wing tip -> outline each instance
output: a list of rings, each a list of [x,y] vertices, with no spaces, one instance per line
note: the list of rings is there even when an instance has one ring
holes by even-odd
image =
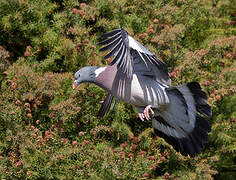
[[[123,73],[127,75],[128,78],[131,78],[133,74],[133,61],[130,55],[130,51],[127,36],[128,38],[128,32],[122,28],[120,28],[104,34],[100,36],[102,37],[100,38],[106,38],[106,39],[98,43],[98,45],[106,45],[100,49],[99,52],[102,52],[111,49],[104,57],[104,59],[106,59],[114,55],[115,56],[112,60],[110,64],[111,65],[112,65],[116,64],[118,68],[122,70]]]
[[[120,31],[124,29],[121,28],[117,28],[119,29],[115,29],[109,32],[103,34],[98,38],[102,39],[110,37],[120,32],[122,32]]]

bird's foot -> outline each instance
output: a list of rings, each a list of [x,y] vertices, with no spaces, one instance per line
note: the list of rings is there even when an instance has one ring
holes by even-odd
[[[141,120],[144,121],[144,117],[145,119],[144,114],[143,112],[139,112],[138,115]]]
[[[147,105],[149,106],[146,106],[143,112],[139,112],[138,114],[140,119],[143,121],[145,120],[143,119],[149,120],[154,116],[154,112],[151,108],[151,105]],[[151,113],[151,117],[150,118],[149,111]]]

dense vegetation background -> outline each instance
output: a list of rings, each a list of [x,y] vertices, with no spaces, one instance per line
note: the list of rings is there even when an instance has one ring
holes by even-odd
[[[64,1],[50,0],[0,0],[0,7],[0,179],[36,179],[40,178],[49,179],[70,179],[74,178],[111,179],[119,178],[124,179],[146,178],[169,179],[236,179],[236,40],[236,1],[228,0],[98,0],[83,1],[69,0]],[[178,153],[162,139],[153,135],[151,124],[141,122],[137,117],[137,113],[130,105],[119,103],[115,110],[104,118],[97,118],[97,113],[105,94],[102,89],[92,84],[84,84],[76,90],[72,90],[73,74],[81,67],[88,65],[105,65],[109,63],[102,59],[104,54],[98,53],[98,38],[101,34],[122,26],[134,37],[146,46],[168,65],[170,76],[174,85],[181,84],[193,81],[198,81],[209,96],[208,100],[213,109],[213,118],[209,119],[212,126],[212,131],[205,151],[193,159],[189,157],[184,157]]]

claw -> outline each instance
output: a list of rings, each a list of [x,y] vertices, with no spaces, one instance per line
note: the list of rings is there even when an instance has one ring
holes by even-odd
[[[144,121],[144,117],[145,118],[143,113],[141,112],[142,113],[138,113],[139,117],[142,121]]]
[[[147,120],[150,120],[151,118],[149,114],[149,110],[150,111],[152,116],[154,115],[154,111],[151,109],[151,105],[148,105],[144,110],[144,115]]]
[[[154,116],[154,112],[151,108],[151,105],[150,105],[146,106],[146,107],[143,112],[139,112],[138,114],[140,119],[143,121],[144,121],[146,120],[144,119],[149,120]],[[151,118],[149,114],[149,113],[151,113]]]

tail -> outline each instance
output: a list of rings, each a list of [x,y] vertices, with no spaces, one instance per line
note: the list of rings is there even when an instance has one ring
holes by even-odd
[[[152,123],[155,133],[159,136],[165,139],[168,143],[172,145],[175,150],[179,152],[183,155],[189,155],[193,157],[198,154],[204,149],[204,145],[208,140],[208,134],[211,130],[210,123],[202,116],[211,117],[212,113],[211,108],[207,103],[207,97],[205,93],[201,89],[200,84],[196,82],[192,82],[182,86],[173,87],[166,89],[167,94],[169,98],[170,102],[164,109],[158,110],[158,116],[153,118]]]

